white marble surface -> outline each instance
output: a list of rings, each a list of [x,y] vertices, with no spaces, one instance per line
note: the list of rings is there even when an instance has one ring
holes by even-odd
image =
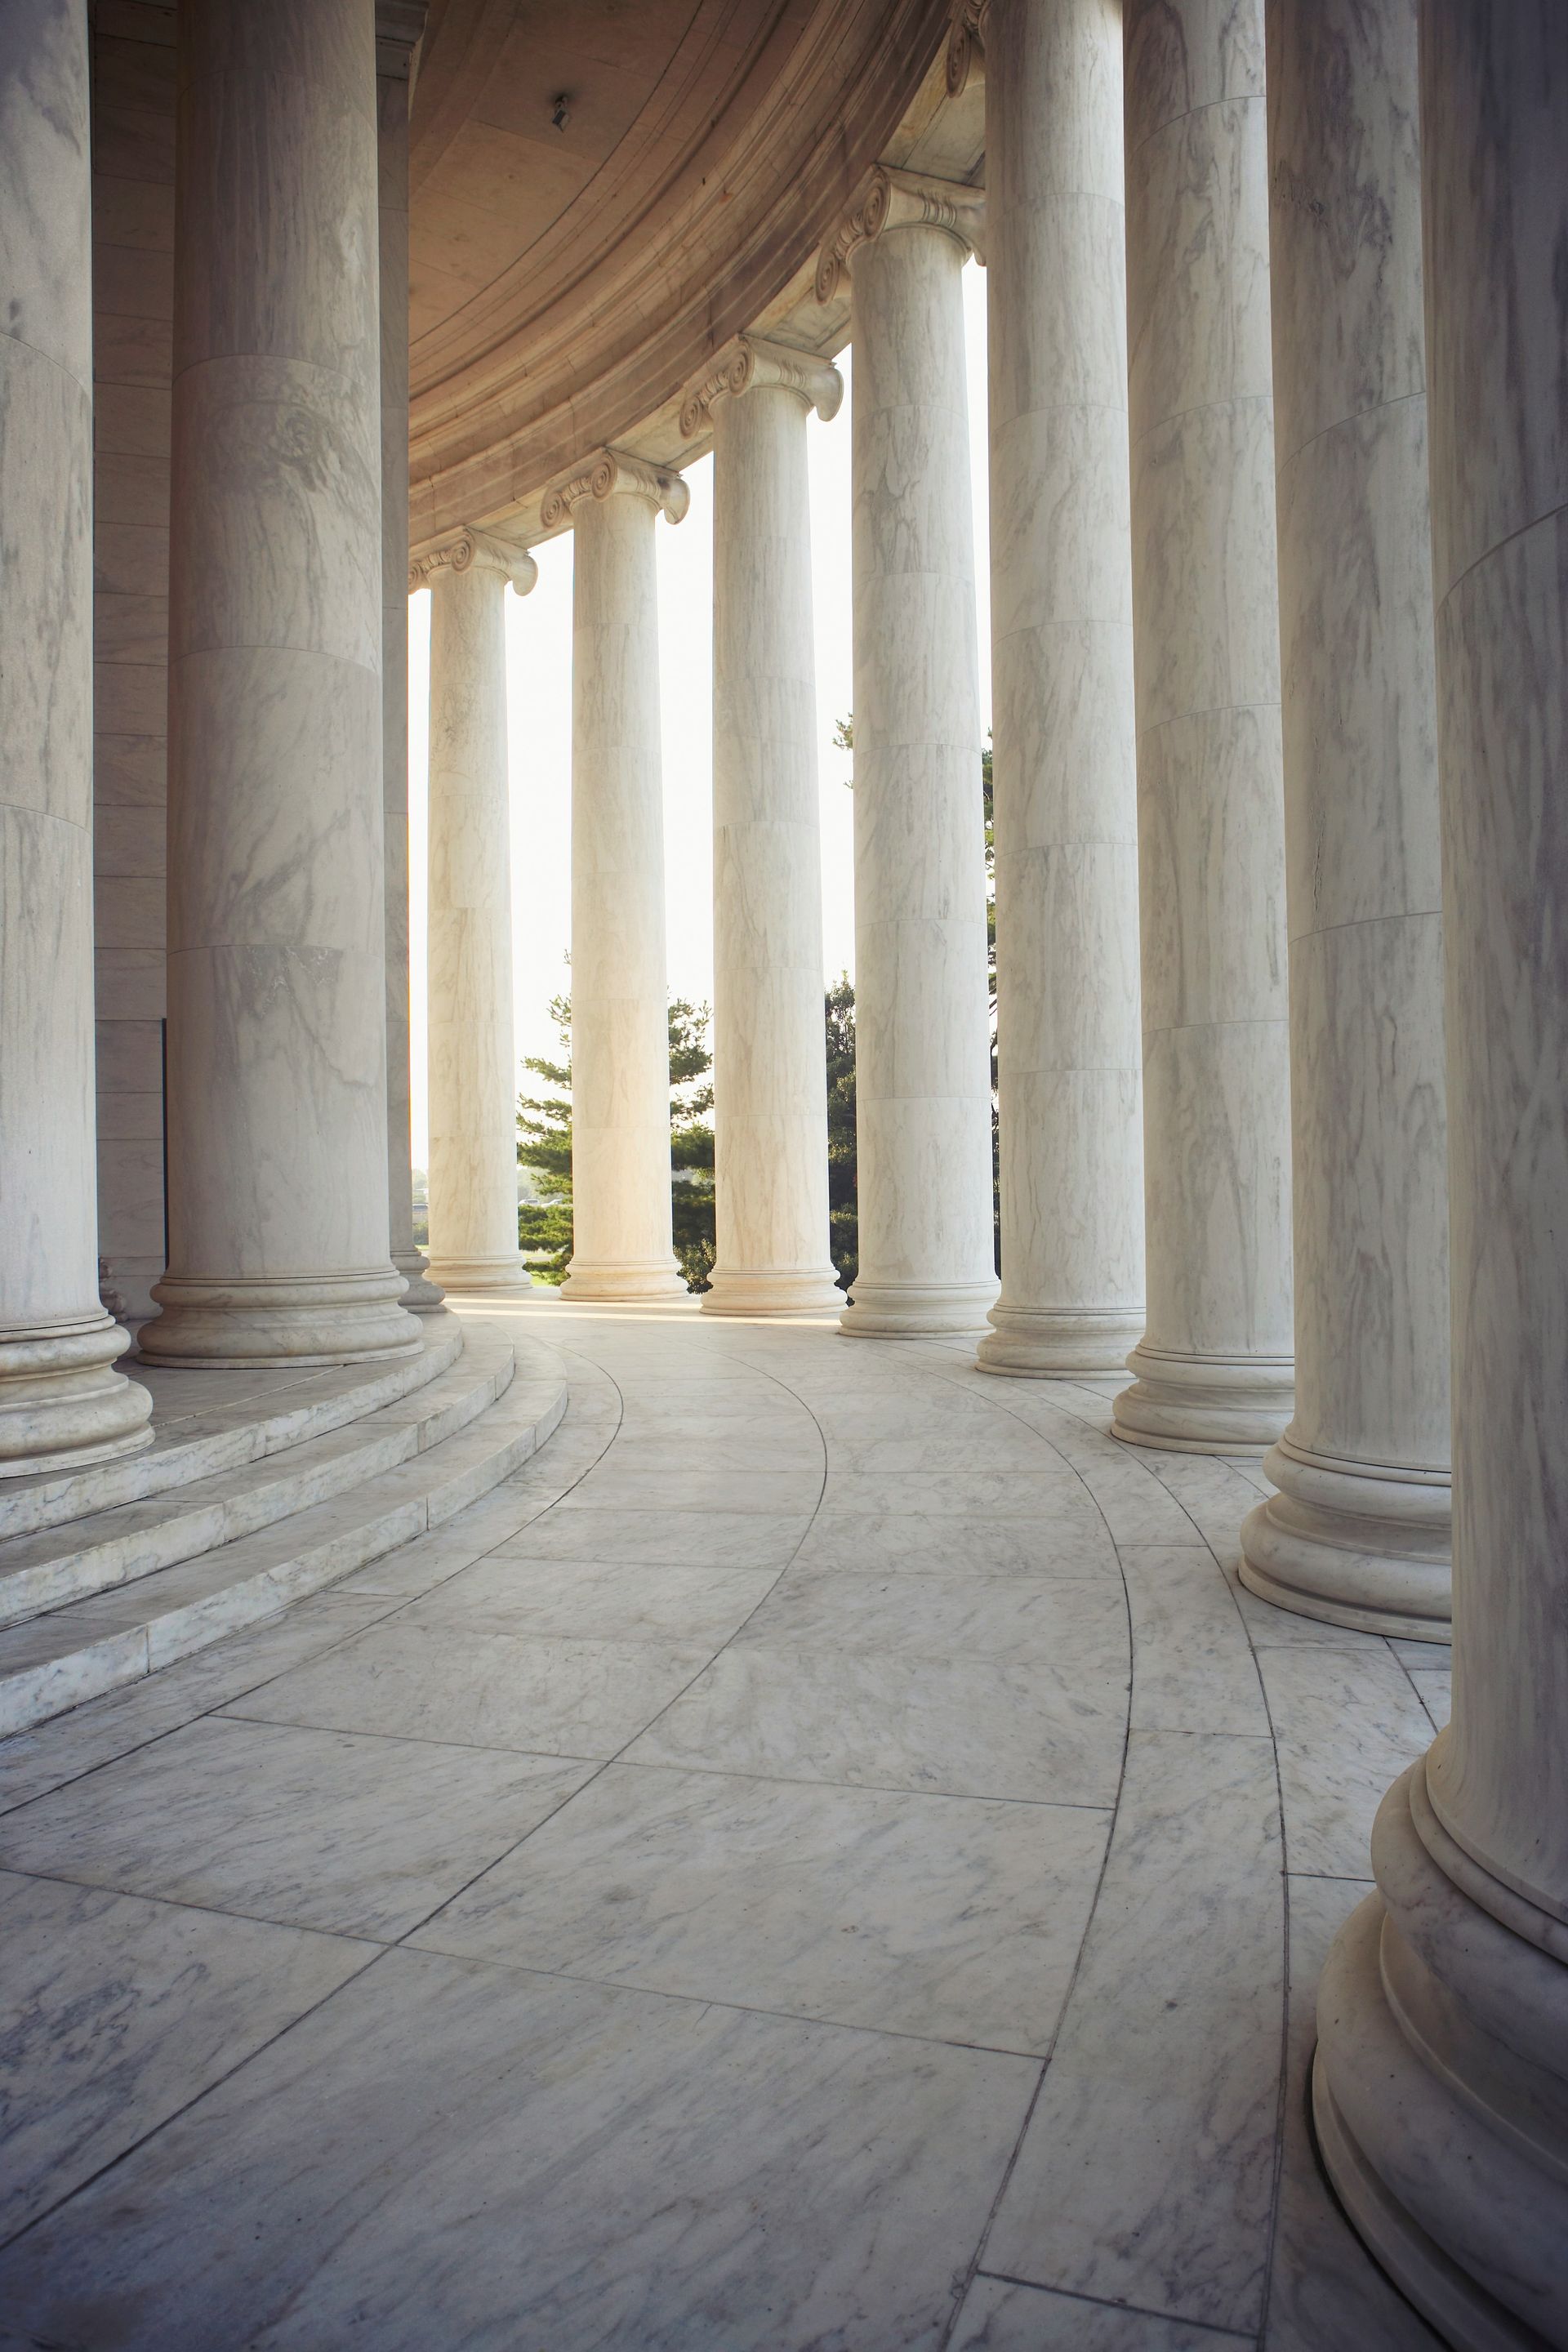
[[[23,2196],[47,2219],[0,2257],[0,2298],[14,2330],[88,2337],[110,2306],[118,2330],[313,2347],[374,2323],[378,2344],[535,2341],[557,2352],[817,2345],[1190,2352],[1200,2343],[1305,2352],[1317,2312],[1377,2352],[1426,2352],[1357,2252],[1314,2170],[1299,2104],[1309,1944],[1293,1959],[1293,2072],[1280,2078],[1285,1953],[1278,1774],[1286,1775],[1285,1841],[1334,1832],[1307,1871],[1346,1859],[1389,1722],[1417,1734],[1425,1650],[1287,1615],[1237,1590],[1216,1553],[1257,1486],[1230,1464],[1118,1447],[1102,1392],[979,1375],[966,1342],[845,1348],[830,1327],[661,1316],[541,1297],[494,1306],[492,1321],[567,1347],[576,1393],[558,1439],[492,1494],[331,1594],[0,1749],[0,1971],[17,1886],[48,1964],[43,2013],[70,2022],[31,2056]],[[697,1465],[711,1430],[721,1483],[681,1510],[595,1502],[672,1456]],[[721,1483],[780,1461],[796,1476],[827,1458],[829,1499],[784,1514],[729,1507]],[[369,1937],[394,1942],[353,1986],[293,1994],[321,1945],[346,1974]],[[882,1511],[911,1445],[928,1447],[927,1510]],[[1328,1929],[1363,1889],[1351,1877],[1291,1881]],[[236,1970],[245,2000],[272,2040],[226,2032]],[[233,2072],[210,2092],[205,2053],[226,2037]]]
[[[1372,1855],[1379,1892],[1342,1930],[1324,1970],[1314,2109],[1337,2187],[1385,2266],[1451,2340],[1568,2340],[1568,2140],[1563,2109],[1563,2053],[1568,2027],[1568,1448],[1557,1402],[1568,1379],[1563,1198],[1568,1177],[1568,977],[1560,934],[1561,879],[1568,861],[1562,777],[1567,754],[1568,466],[1560,356],[1568,329],[1568,183],[1561,119],[1568,81],[1568,18],[1553,8],[1499,10],[1463,1],[1420,7],[1418,32],[1438,763],[1442,815],[1453,1318],[1453,1718],[1423,1761],[1387,1792]]]
[[[829,1254],[817,737],[805,422],[812,394],[794,387],[764,356],[737,391],[723,390],[711,403],[714,462],[713,707],[714,1108],[717,1255],[703,1310],[730,1314],[834,1308],[843,1304]],[[833,414],[843,388],[835,370],[818,369],[816,391],[824,414]]]
[[[1130,0],[1124,13],[1128,180],[1128,315],[1143,1033],[1148,1324],[1115,1410],[1118,1433],[1140,1444],[1214,1452],[1262,1451],[1289,1416],[1292,1342],[1286,946],[1262,0]]]
[[[7,10],[0,99],[0,277],[7,289],[0,339],[0,510],[5,517],[5,555],[0,566],[0,739],[6,746],[0,784],[0,1185],[11,1238],[0,1269],[0,1479],[144,1447],[151,1399],[111,1368],[129,1342],[99,1304],[95,1162],[92,929],[92,398],[89,54],[86,7],[18,0]]]
[[[526,1287],[531,1280],[519,1252],[516,1158],[518,1067],[514,1043],[510,788],[504,601],[511,578],[531,584],[532,563],[511,564],[479,533],[469,533],[454,560],[431,575],[428,934],[429,1229],[431,1263],[437,1282],[484,1291]]]
[[[1143,1329],[1142,1124],[1139,1004],[1137,835],[1127,420],[1121,33],[1117,9],[1098,0],[1044,9],[1022,0],[993,0],[985,30],[992,620],[1002,1288],[978,1360],[992,1372],[1117,1371]]]
[[[994,1297],[985,886],[963,297],[963,243],[942,227],[901,226],[859,246],[853,254],[853,510],[857,1086],[859,1271],[842,1328],[856,1335],[978,1328]]]
[[[406,583],[409,530],[408,435],[408,119],[410,94],[408,49],[398,42],[388,52],[378,44],[377,77],[383,659],[382,678],[389,1234],[392,1260],[405,1278],[402,1304],[412,1312],[432,1312],[443,1302],[440,1288],[426,1278],[426,1263],[413,1233],[410,1040],[408,728],[408,612]],[[393,61],[402,71],[380,70]]]
[[[659,681],[654,532],[660,496],[609,462],[573,486],[574,592],[571,983],[572,1014],[574,1255],[564,1290],[572,1297],[681,1297],[686,1291],[671,1247],[669,1098]],[[663,509],[678,520],[685,504],[677,500]]]
[[[1243,1573],[1266,1597],[1367,1627],[1446,1636],[1448,1610],[1448,1298],[1441,899],[1423,321],[1415,0],[1384,0],[1375,7],[1278,0],[1268,7],[1271,278],[1279,498],[1284,776],[1289,949],[1297,1378],[1294,1418],[1268,1465],[1282,1492],[1248,1520]]]
[[[162,1363],[340,1360],[411,1351],[421,1344],[389,1255],[385,1060],[377,163],[374,18],[363,0],[325,0],[277,15],[195,13],[178,25],[182,201],[176,277],[171,561],[168,1038],[169,1271],[155,1287],[160,1311],[138,1334],[142,1353]]]

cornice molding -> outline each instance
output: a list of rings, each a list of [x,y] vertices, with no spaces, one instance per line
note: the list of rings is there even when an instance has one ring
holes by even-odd
[[[946,88],[951,98],[960,98],[973,77],[984,77],[986,42],[991,0],[955,0],[945,60]]]
[[[822,306],[832,300],[858,247],[891,229],[927,226],[950,235],[978,258],[984,260],[984,205],[983,192],[963,184],[899,171],[879,163],[873,169],[858,201],[849,208],[821,247],[815,279],[816,300]]]
[[[680,474],[673,468],[654,466],[622,450],[607,447],[595,452],[548,487],[542,500],[541,520],[544,529],[552,532],[569,520],[574,508],[588,497],[599,502],[617,494],[642,497],[675,524],[683,520],[689,507],[689,489]]]
[[[434,583],[437,579],[475,570],[509,580],[519,595],[529,593],[538,579],[537,564],[526,549],[486,530],[466,526],[447,535],[413,561],[408,572],[409,593]]]
[[[723,349],[710,368],[689,392],[680,410],[679,427],[683,438],[691,439],[708,428],[714,404],[723,398],[738,398],[755,387],[780,387],[795,394],[826,423],[837,415],[843,397],[843,380],[836,367],[819,354],[742,333]]]

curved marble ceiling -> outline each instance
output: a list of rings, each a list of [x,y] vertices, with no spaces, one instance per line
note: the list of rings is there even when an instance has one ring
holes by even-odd
[[[543,484],[587,448],[608,440],[668,459],[680,389],[734,331],[788,313],[794,340],[837,349],[847,333],[846,314],[801,309],[799,282],[828,227],[879,157],[970,178],[980,167],[973,108],[952,152],[916,153],[941,103],[941,63],[952,0],[432,0],[411,116],[411,472],[416,545],[458,522],[532,519]],[[563,97],[568,120],[557,129],[552,114]]]

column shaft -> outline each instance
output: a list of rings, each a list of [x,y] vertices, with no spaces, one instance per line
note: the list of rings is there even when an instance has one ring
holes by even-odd
[[[863,1336],[976,1329],[995,1296],[984,868],[963,302],[963,242],[942,226],[889,226],[856,250],[853,264],[853,508],[857,1095],[859,1269],[842,1328]]]
[[[342,1362],[411,1352],[422,1344],[388,1255],[381,694],[381,561],[375,59],[372,0],[210,0],[180,14],[170,633],[169,1271],[154,1291],[163,1311],[141,1333],[143,1352],[161,1363]]]
[[[426,1260],[416,1245],[413,1229],[409,1017],[409,855],[407,748],[408,370],[408,50],[401,50],[405,71],[378,74],[379,258],[381,356],[383,743],[388,1193],[391,1256],[405,1285],[401,1303],[412,1311],[431,1312],[442,1304],[442,1291],[426,1278]]]
[[[504,600],[513,563],[524,586],[532,585],[533,565],[525,555],[503,560],[482,534],[468,531],[431,571],[428,1024],[430,1259],[437,1278],[447,1286],[489,1290],[531,1286],[519,1247],[517,1182],[517,1071],[514,1034]]]
[[[1002,1291],[977,1360],[986,1371],[1043,1375],[1119,1371],[1143,1328],[1143,1232],[1136,794],[1127,435],[1121,22],[1114,0],[991,0],[985,33],[990,383],[992,632]]]
[[[703,1306],[710,1312],[752,1314],[842,1307],[829,1250],[819,817],[805,422],[811,394],[787,383],[761,381],[753,352],[746,352],[739,391],[721,390],[711,402],[714,456],[714,1055],[718,1255]],[[817,365],[833,388],[820,395],[837,407],[838,378]]]
[[[1286,947],[1262,0],[1215,9],[1208,0],[1127,0],[1124,12],[1132,520],[1144,1066],[1148,1329],[1129,1362],[1136,1381],[1114,1402],[1114,1428],[1123,1439],[1178,1450],[1258,1453],[1279,1436],[1290,1412],[1292,1334]]]
[[[1452,1279],[1454,1697],[1452,1724],[1387,1795],[1373,1839],[1377,1892],[1353,1915],[1331,1954],[1320,1990],[1316,2113],[1323,2156],[1350,2215],[1399,2284],[1456,2347],[1568,2347],[1568,935],[1562,916],[1568,864],[1568,452],[1561,356],[1568,340],[1567,16],[1553,0],[1420,0],[1419,39],[1431,499],[1444,898]]]
[[[150,1441],[148,1393],[111,1369],[129,1341],[98,1300],[92,969],[92,797],[91,283],[88,27],[85,0],[0,0],[0,514],[5,520],[0,592],[0,1193],[6,1236],[0,1256],[0,1477],[76,1465],[130,1452]]]
[[[617,455],[605,457],[557,494],[571,511],[574,533],[574,585],[572,884],[573,1256],[562,1295],[587,1298],[684,1297],[687,1292],[672,1251],[670,1114],[655,526],[659,505],[685,513],[685,484],[635,466]]]
[[[1421,249],[1415,0],[1267,0],[1271,252],[1290,991],[1296,1362],[1295,1417],[1265,1465],[1281,1491],[1254,1511],[1243,1529],[1242,1577],[1257,1592],[1308,1615],[1390,1633],[1447,1639],[1448,1606],[1448,1303],[1439,821],[1434,688]]]

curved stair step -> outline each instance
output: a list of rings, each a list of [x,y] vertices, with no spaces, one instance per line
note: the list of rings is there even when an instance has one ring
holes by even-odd
[[[499,1397],[513,1377],[513,1350],[505,1342],[477,1336],[453,1367],[420,1389],[345,1426],[142,1500],[0,1543],[0,1626],[6,1626],[134,1580],[254,1533],[311,1505],[332,1498],[462,1430]]]
[[[517,1343],[521,1373],[476,1420],[345,1494],[314,1504],[254,1534],[0,1633],[0,1737],[24,1729],[131,1681],[267,1617],[450,1518],[521,1466],[558,1425],[566,1407],[566,1380],[550,1351],[529,1340]]]
[[[164,1370],[128,1360],[122,1368],[153,1392],[157,1430],[153,1443],[138,1454],[79,1469],[0,1481],[0,1541],[143,1499],[295,1446],[405,1400],[448,1370],[464,1350],[463,1328],[457,1317],[444,1310],[421,1318],[425,1346],[419,1356],[365,1368],[333,1367],[254,1374]]]

